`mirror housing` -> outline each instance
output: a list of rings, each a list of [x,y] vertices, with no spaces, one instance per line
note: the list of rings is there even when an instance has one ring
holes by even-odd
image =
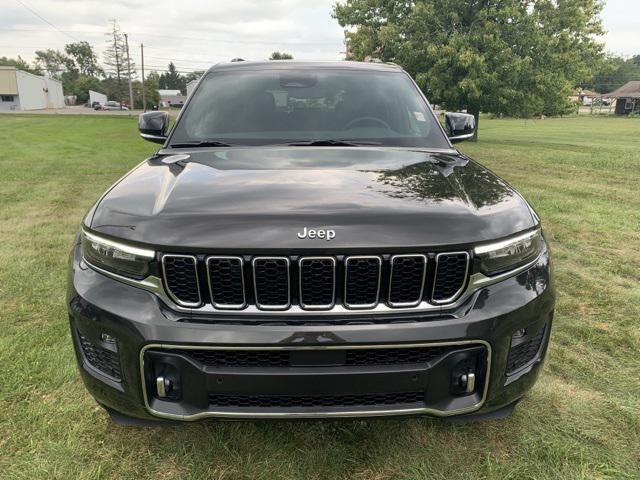
[[[451,143],[455,143],[470,139],[474,136],[476,125],[475,118],[472,114],[448,112],[445,115],[445,121],[448,137]]]
[[[139,115],[138,122],[138,126],[141,137],[148,141],[156,143],[162,144],[166,141],[169,122],[169,114],[164,111],[151,111]]]

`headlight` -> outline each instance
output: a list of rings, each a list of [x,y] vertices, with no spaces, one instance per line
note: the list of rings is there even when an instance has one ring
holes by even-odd
[[[539,254],[542,248],[543,242],[540,228],[511,239],[486,245],[475,247],[475,255],[480,261],[480,268],[482,272],[488,275],[495,274],[509,270],[525,264],[535,259]]]
[[[137,277],[141,278],[147,276],[149,269],[149,262],[155,258],[155,251],[140,248],[114,241],[86,231],[82,229],[82,249],[85,260],[91,264],[109,271],[123,275]]]

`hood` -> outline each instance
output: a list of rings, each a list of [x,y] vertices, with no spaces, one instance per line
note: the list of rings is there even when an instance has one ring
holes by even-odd
[[[402,149],[313,147],[254,148],[202,149],[179,155],[158,155],[142,163],[108,191],[95,208],[90,226],[95,231],[173,251],[196,249],[221,253],[246,253],[324,249],[391,249],[461,245],[496,239],[531,227],[535,224],[529,206],[506,182],[478,164],[459,154],[429,153]],[[307,229],[333,230],[336,236],[329,241],[321,238],[298,238]]]

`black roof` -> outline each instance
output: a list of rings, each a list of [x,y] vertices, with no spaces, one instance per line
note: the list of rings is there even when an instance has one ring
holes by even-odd
[[[401,67],[395,64],[388,63],[372,62],[336,61],[303,61],[273,60],[271,61],[240,61],[216,64],[209,69],[209,71],[232,70],[250,69],[261,70],[303,69],[321,69],[325,68],[332,69],[346,69],[376,71],[402,71]]]

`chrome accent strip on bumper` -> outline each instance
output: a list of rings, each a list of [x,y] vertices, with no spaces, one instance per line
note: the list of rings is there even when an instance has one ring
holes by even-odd
[[[492,348],[490,344],[483,340],[465,340],[461,341],[403,344],[349,345],[274,346],[253,347],[243,346],[236,347],[230,346],[207,346],[171,344],[147,344],[140,351],[139,357],[140,363],[140,374],[145,408],[151,415],[167,419],[185,421],[194,421],[210,417],[247,419],[256,418],[325,418],[348,417],[366,417],[400,415],[427,414],[442,417],[470,413],[481,408],[486,399],[491,375]],[[485,381],[480,401],[469,407],[455,410],[445,411],[426,407],[422,408],[365,410],[361,411],[295,412],[259,412],[255,413],[220,411],[205,411],[190,415],[180,415],[161,412],[151,408],[148,398],[144,368],[144,354],[150,348],[165,349],[216,350],[242,350],[249,351],[272,350],[331,350],[401,348],[456,346],[468,346],[476,344],[484,346],[487,350],[487,357]]]
[[[93,265],[83,258],[82,262],[88,267],[101,274],[125,284],[145,290],[155,294],[168,304],[175,311],[191,314],[204,314],[223,313],[228,316],[235,315],[293,316],[318,315],[318,311],[305,310],[296,305],[291,306],[288,310],[272,311],[260,310],[251,304],[242,310],[219,310],[208,304],[195,308],[185,308],[177,304],[170,298],[165,290],[161,279],[155,276],[149,276],[142,280],[133,279],[108,271]],[[415,307],[393,308],[383,304],[379,304],[374,308],[364,311],[348,309],[341,305],[337,304],[330,310],[323,311],[321,315],[368,314],[372,313],[380,314],[427,313],[439,312],[445,309],[455,309],[465,302],[474,293],[481,288],[497,283],[519,274],[534,266],[538,261],[538,257],[529,263],[510,271],[489,277],[481,273],[472,274],[469,278],[466,289],[454,303],[443,305],[436,305],[423,301]]]

